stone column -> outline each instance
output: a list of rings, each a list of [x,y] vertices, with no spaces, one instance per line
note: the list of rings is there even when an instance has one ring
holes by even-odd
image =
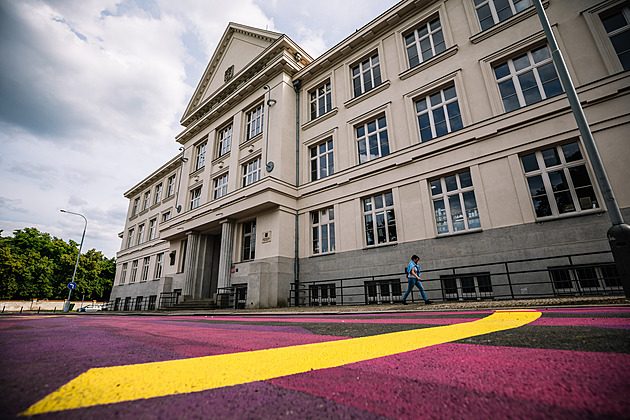
[[[184,284],[183,293],[184,299],[190,299],[194,298],[194,293],[196,288],[195,285],[198,275],[198,260],[200,240],[200,233],[193,231],[187,232],[187,247],[185,259],[184,274]]]
[[[225,219],[220,222],[222,226],[221,243],[218,277],[218,289],[225,287],[229,287],[231,284],[230,277],[231,275],[232,253],[234,241],[235,221],[229,219]]]

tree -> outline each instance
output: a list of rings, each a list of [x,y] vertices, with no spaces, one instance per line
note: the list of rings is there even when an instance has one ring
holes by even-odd
[[[0,237],[0,297],[8,299],[55,298],[65,298],[68,292],[67,285],[71,280],[78,252],[78,244],[71,240],[67,243],[60,239],[32,228],[26,228],[22,230],[16,230],[13,237]],[[77,292],[89,299],[108,299],[115,274],[115,258],[108,259],[99,251],[92,249],[79,256],[79,263],[76,276]]]

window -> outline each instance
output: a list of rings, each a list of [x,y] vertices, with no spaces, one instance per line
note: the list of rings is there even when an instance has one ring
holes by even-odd
[[[379,157],[390,154],[386,119],[384,116],[356,127],[357,144],[360,164],[364,163]]]
[[[598,200],[579,143],[575,142],[552,147],[521,156],[521,160],[537,218],[550,217],[568,213],[578,213],[582,211],[599,208]]]
[[[485,30],[497,24],[526,9],[532,5],[531,0],[474,0],[476,11],[482,30]]]
[[[140,245],[143,241],[145,225],[143,224],[142,224],[138,226],[138,239],[137,244]]]
[[[354,97],[357,97],[366,92],[382,84],[379,60],[378,54],[375,54],[355,66],[351,68],[352,81],[354,92]]]
[[[219,132],[218,139],[217,149],[217,153],[218,157],[223,156],[230,152],[232,133],[232,125],[230,124],[229,126]]]
[[[333,174],[334,172],[333,139],[328,139],[310,148],[311,176],[311,182]]]
[[[196,188],[190,192],[190,208],[191,210],[196,208],[200,206],[201,200],[201,187]]]
[[[256,224],[255,220],[249,222],[243,223],[243,240],[242,251],[243,249],[242,257],[242,261],[253,260],[255,257],[256,229]]]
[[[129,248],[133,246],[134,229],[132,228],[133,229],[129,229],[128,233],[127,248]]]
[[[162,222],[166,222],[166,221],[170,220],[171,213],[169,210],[162,215]]]
[[[328,112],[332,109],[331,90],[331,84],[329,80],[317,88],[310,92],[310,105],[311,121],[323,115]]]
[[[142,310],[142,306],[143,296],[137,296],[135,302],[134,309],[135,311],[139,311]]]
[[[150,205],[150,191],[146,191],[144,195],[143,206],[142,211],[144,211],[148,209]]]
[[[321,306],[336,305],[336,287],[334,283],[328,284],[319,284],[309,285],[309,306]]]
[[[126,279],[127,270],[128,266],[128,263],[123,263],[121,273],[120,280],[119,284],[124,284]]]
[[[366,246],[396,242],[397,236],[393,197],[392,191],[370,197],[363,198],[363,211],[366,241]]]
[[[562,93],[563,89],[552,60],[548,47],[546,45],[521,55],[502,64],[494,67],[494,72],[504,106],[505,113]]]
[[[401,282],[398,280],[379,280],[377,281],[368,281],[364,283],[364,291],[366,304],[372,304],[393,303],[402,301],[402,291]]]
[[[261,175],[261,157],[259,157],[243,165],[243,188],[254,183],[260,179]]]
[[[155,191],[154,205],[159,204],[159,203],[161,200],[163,185],[162,183],[161,183],[156,186]]]
[[[445,234],[482,228],[481,227],[478,210],[473,188],[472,179],[469,171],[459,173],[430,181],[431,192],[434,208],[436,225],[438,234]]]
[[[407,52],[408,61],[410,68],[416,67],[417,65],[446,50],[446,46],[439,17],[415,29],[412,33],[405,36],[405,45]]]
[[[615,264],[609,263],[599,263],[601,264],[558,267],[548,268],[555,295],[595,294],[599,294],[612,291],[619,292],[623,289]]]
[[[263,127],[264,105],[262,104],[247,114],[246,136],[247,140],[252,138],[261,133],[262,133]]]
[[[143,263],[142,271],[141,276],[141,281],[145,281],[149,278],[148,277],[150,262],[150,257],[145,257]]]
[[[601,15],[602,23],[612,44],[624,70],[630,69],[630,7],[626,6],[611,13]]]
[[[156,262],[155,273],[154,278],[157,279],[161,278],[163,269],[164,255],[164,253],[158,253],[156,257]]]
[[[204,167],[205,165],[205,156],[206,154],[207,142],[203,142],[203,143],[199,145],[196,147],[195,158],[195,164],[194,169],[195,171],[200,169]]]
[[[457,277],[445,276],[440,277],[444,299],[446,300],[469,300],[492,299],[494,296],[492,286],[491,278],[489,274],[474,274],[470,275]]]
[[[175,194],[174,193],[175,181],[176,176],[175,174],[171,176],[170,176],[167,181],[167,197],[170,197]]]
[[[214,180],[214,186],[213,195],[214,199],[217,199],[227,194],[227,192],[228,174],[224,174]]]
[[[335,251],[335,235],[334,212],[334,208],[332,207],[325,209],[311,212],[312,236],[312,246],[313,254],[327,253]]]
[[[137,215],[139,210],[139,206],[140,198],[138,197],[134,199],[133,207],[132,212],[132,216],[136,216]]]
[[[138,266],[138,260],[134,260],[132,263],[132,266],[130,279],[130,283],[134,283],[136,279],[137,270]]]
[[[156,308],[157,295],[150,295],[147,307],[147,310],[155,310]]]
[[[155,239],[156,227],[157,223],[157,219],[151,219],[149,223],[149,232],[148,239],[149,241]]]
[[[463,124],[455,88],[456,87],[452,86],[416,101],[416,110],[419,127],[421,135],[421,141],[426,141],[460,129],[463,127]]]

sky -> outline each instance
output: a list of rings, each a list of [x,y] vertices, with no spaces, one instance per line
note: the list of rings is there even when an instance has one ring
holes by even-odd
[[[175,138],[184,128],[178,123],[229,21],[286,34],[313,57],[317,57],[396,4],[396,0],[163,0],[0,0],[0,210],[0,235],[11,236],[15,230],[33,227],[67,241],[80,243],[85,221],[80,216],[60,212],[61,208],[84,215],[88,221],[82,252],[95,248],[111,259],[122,246],[118,234],[123,230],[128,206],[124,193],[179,153]]]

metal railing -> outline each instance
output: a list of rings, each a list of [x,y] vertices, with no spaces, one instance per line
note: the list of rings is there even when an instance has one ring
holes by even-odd
[[[430,300],[455,301],[494,299],[521,299],[550,297],[619,294],[624,292],[610,251],[585,253],[561,255],[541,258],[525,259],[438,268],[422,270],[422,284]],[[353,305],[393,303],[400,302],[404,293],[407,289],[406,273],[388,273],[378,275],[338,278],[309,281],[300,281],[298,290],[292,282],[289,298],[290,305],[294,305],[296,294],[298,306]],[[421,298],[418,289],[414,288],[407,301],[414,302]]]

